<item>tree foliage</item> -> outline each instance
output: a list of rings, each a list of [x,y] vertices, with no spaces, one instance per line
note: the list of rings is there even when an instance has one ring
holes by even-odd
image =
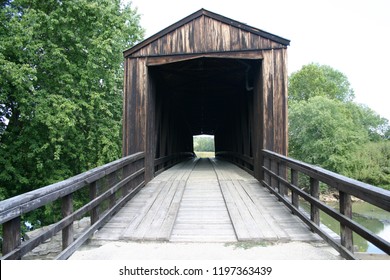
[[[361,126],[368,134],[370,141],[374,141],[376,142],[381,141],[387,139],[389,140],[390,127],[388,119],[382,117],[366,105],[358,104],[350,102],[345,105],[347,105],[348,112],[351,116],[357,126]]]
[[[362,127],[356,124],[351,114],[348,113],[348,107],[340,101],[331,99],[321,96],[311,97],[308,101],[296,102],[290,106],[290,112],[289,117],[290,121],[289,132],[289,138],[290,152],[291,156],[312,164],[317,164],[325,168],[341,173],[344,171],[348,163],[347,155],[356,150],[362,144],[368,142],[368,134]]]
[[[353,100],[354,96],[354,93],[346,76],[338,70],[336,70],[329,66],[325,65],[320,65],[315,63],[311,63],[302,67],[302,69],[296,72],[292,73],[289,79],[289,101],[301,101],[310,99],[311,97],[320,96],[326,96],[327,98],[334,99],[345,102]]]
[[[194,138],[194,151],[207,152],[213,152],[215,151],[214,142],[214,137],[206,136],[197,136],[195,137]]]
[[[122,51],[142,39],[143,31],[139,24],[139,15],[130,5],[124,6],[117,0],[69,0],[65,1],[49,0],[16,0],[0,2],[0,73],[0,155],[0,188],[4,197],[16,195],[63,179],[120,157],[121,153],[121,135],[123,60]]]
[[[388,157],[388,136],[390,132],[388,120],[381,117],[368,107],[353,102],[353,92],[345,75],[329,66],[323,66],[316,64],[309,64],[291,75],[289,82],[289,152],[291,156],[303,161],[320,166],[365,182],[385,187],[389,185],[389,176],[388,176],[390,161]]]
[[[351,154],[348,169],[345,175],[356,179],[376,186],[380,186],[389,190],[390,190],[390,141],[382,141],[378,142],[369,142],[363,145],[358,149],[357,149]]]

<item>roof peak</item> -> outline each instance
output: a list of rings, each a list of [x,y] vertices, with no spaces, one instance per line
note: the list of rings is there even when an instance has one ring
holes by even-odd
[[[124,52],[125,57],[126,56],[130,55],[145,46],[166,35],[167,34],[180,27],[202,16],[205,16],[224,23],[246,31],[252,33],[283,45],[288,46],[290,42],[290,40],[281,37],[243,23],[221,15],[210,11],[203,8],[176,22],[153,35],[136,45],[129,49]]]

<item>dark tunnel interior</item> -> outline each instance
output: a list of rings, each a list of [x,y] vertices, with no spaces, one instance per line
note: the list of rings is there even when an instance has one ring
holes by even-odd
[[[252,135],[251,131],[253,124],[253,94],[260,67],[260,60],[224,58],[204,58],[195,59],[149,67],[155,90],[156,106],[155,110],[156,148],[156,158],[173,152],[192,151],[192,135],[208,134],[215,136],[215,146],[216,152],[221,151],[237,152],[251,156],[252,150]],[[169,148],[167,139],[175,145]]]

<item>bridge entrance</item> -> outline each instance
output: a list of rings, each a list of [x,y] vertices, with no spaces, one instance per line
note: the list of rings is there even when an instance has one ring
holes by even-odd
[[[125,61],[123,145],[124,156],[145,150],[145,178],[147,183],[159,172],[193,154],[193,135],[210,134],[215,136],[215,150],[217,156],[229,160],[242,167],[257,178],[261,179],[261,149],[265,148],[283,154],[287,153],[287,82],[286,55],[288,40],[202,9],[167,28],[132,48],[124,52]]]
[[[253,154],[252,144],[253,140],[253,98],[255,75],[259,73],[261,61],[255,60],[220,58],[199,58],[161,65],[148,67],[154,84],[156,103],[155,111],[156,136],[156,157],[166,156],[168,150],[166,139],[168,135],[180,137],[175,143],[182,142],[183,146],[176,152],[183,151],[193,152],[192,136],[202,134],[215,135],[215,151],[233,151],[245,154],[252,158]],[[173,145],[179,148],[177,144]]]

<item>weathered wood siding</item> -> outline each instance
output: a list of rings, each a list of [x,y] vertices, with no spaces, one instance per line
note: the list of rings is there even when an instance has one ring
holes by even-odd
[[[264,127],[263,138],[263,148],[274,151],[281,154],[286,155],[287,151],[288,138],[287,131],[287,90],[288,82],[286,64],[287,63],[286,50],[273,50],[265,52],[264,53],[262,73],[263,83],[263,106],[262,110]]]
[[[128,52],[124,55],[130,54],[133,57],[155,56],[181,54],[207,53],[214,52],[224,52],[258,50],[276,48],[286,48],[282,44],[274,42],[270,39],[264,38],[254,33],[222,22],[204,15],[183,25],[160,38],[157,38],[149,44],[139,50],[132,53]]]
[[[146,59],[142,58],[138,58],[136,59],[126,59],[125,64],[124,93],[123,112],[124,116],[123,125],[123,133],[124,137],[123,146],[123,154],[127,155],[146,150],[146,131],[148,92],[147,83],[148,85],[148,73],[146,65]]]
[[[146,165],[145,172],[146,182],[154,176],[154,160],[175,154],[192,151],[192,135],[187,123],[177,114],[171,100],[166,98],[166,89],[161,89],[153,77],[153,66],[204,58],[214,58],[257,61],[250,66],[256,66],[256,71],[252,72],[253,88],[249,90],[241,89],[237,92],[240,98],[225,125],[215,132],[217,151],[226,151],[239,156],[245,163],[244,167],[253,172],[257,178],[261,178],[262,148],[286,155],[287,151],[287,50],[288,40],[207,11],[201,10],[163,30],[145,41],[124,52],[125,63],[123,136],[123,154],[127,155],[141,151],[146,151],[145,161]]]

